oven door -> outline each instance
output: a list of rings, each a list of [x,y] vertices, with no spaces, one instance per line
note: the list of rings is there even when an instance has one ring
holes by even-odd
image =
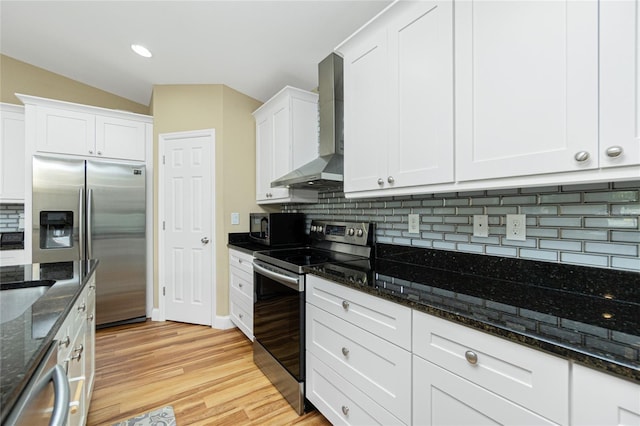
[[[304,306],[304,275],[293,273],[258,260],[254,260],[254,288],[255,292],[254,311],[254,337],[274,359],[278,361],[298,382],[304,381],[304,334],[305,326],[304,319],[305,315]]]

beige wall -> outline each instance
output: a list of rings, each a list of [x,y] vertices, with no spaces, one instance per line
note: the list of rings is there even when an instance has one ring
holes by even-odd
[[[0,102],[21,104],[13,93],[19,93],[100,107],[125,110],[154,116],[154,164],[157,164],[158,152],[157,142],[159,133],[215,128],[216,132],[216,186],[215,190],[216,214],[216,285],[217,315],[228,315],[228,261],[227,240],[229,232],[248,232],[248,213],[262,210],[255,202],[255,123],[251,114],[262,103],[224,85],[160,85],[154,87],[150,106],[145,106],[0,54]],[[158,306],[158,252],[157,245],[154,249],[154,306]],[[157,223],[157,196],[158,168],[154,167],[154,223]],[[230,212],[238,212],[240,216],[240,225],[230,225]],[[156,228],[154,238],[158,241]]]
[[[0,55],[0,102],[23,105],[13,94],[18,93],[76,103],[112,109],[117,109],[142,114],[149,114],[149,107],[65,77],[17,60],[4,55]]]
[[[215,155],[215,170],[216,242],[215,282],[216,292],[216,315],[221,316],[228,315],[228,251],[226,246],[229,232],[248,232],[248,212],[260,210],[255,201],[255,125],[251,113],[260,106],[260,102],[223,85],[158,85],[154,87],[151,111],[154,117],[154,159],[158,157],[158,135],[163,133],[214,128],[216,132]],[[156,282],[154,284],[154,306],[158,307],[158,255],[156,247],[154,258]],[[241,220],[240,225],[230,225],[230,212],[239,212]],[[154,217],[157,224],[158,207],[156,202],[154,209]],[[158,168],[156,168],[155,187],[158,188]]]

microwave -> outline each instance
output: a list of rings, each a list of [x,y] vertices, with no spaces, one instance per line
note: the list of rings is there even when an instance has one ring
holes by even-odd
[[[250,226],[249,239],[255,242],[268,246],[282,246],[300,244],[305,244],[307,238],[305,232],[305,218],[303,213],[250,213]]]

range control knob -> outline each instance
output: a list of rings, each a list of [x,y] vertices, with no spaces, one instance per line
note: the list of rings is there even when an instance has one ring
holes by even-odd
[[[318,225],[316,230],[318,231],[316,232],[322,233],[323,231],[323,227],[322,225]]]
[[[312,231],[310,232],[315,232],[317,228],[315,225],[312,225],[310,229]]]
[[[352,236],[356,233],[355,232],[354,228],[350,228],[348,231],[348,235],[351,236]]]
[[[362,229],[358,229],[357,231],[357,235],[358,237],[362,237],[364,233]]]

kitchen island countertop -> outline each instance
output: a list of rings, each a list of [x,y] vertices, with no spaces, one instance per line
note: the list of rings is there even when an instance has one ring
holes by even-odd
[[[54,284],[32,305],[25,310],[21,315],[0,324],[0,336],[1,340],[0,351],[0,423],[2,423],[25,387],[51,344],[65,318],[98,265],[97,260],[33,264],[0,267],[0,283],[4,286],[10,284],[14,287],[17,283],[40,280],[55,280]]]

